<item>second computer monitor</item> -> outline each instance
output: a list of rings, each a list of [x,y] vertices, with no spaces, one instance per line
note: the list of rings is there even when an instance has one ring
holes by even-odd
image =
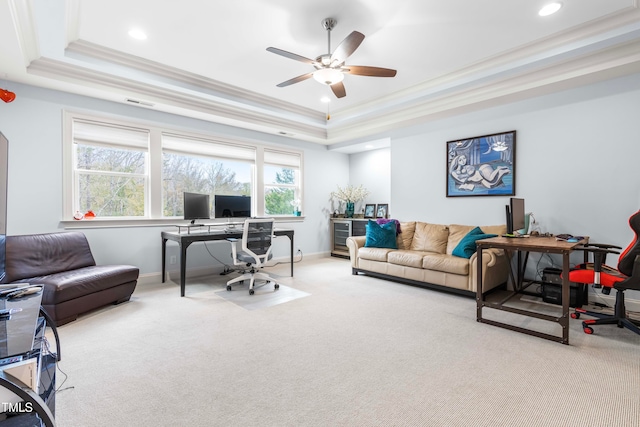
[[[525,229],[525,203],[524,199],[518,198],[510,198],[510,206],[511,222],[512,232],[517,232]]]
[[[251,217],[251,196],[246,196],[214,195],[214,206],[215,218],[247,218]]]

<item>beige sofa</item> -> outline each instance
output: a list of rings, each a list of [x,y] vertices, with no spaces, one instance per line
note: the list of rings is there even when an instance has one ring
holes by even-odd
[[[434,285],[470,295],[475,295],[477,271],[477,252],[468,259],[451,255],[458,243],[476,226],[460,225],[444,225],[419,222],[400,222],[400,232],[397,236],[398,249],[392,249],[365,247],[366,236],[354,236],[347,239],[353,275],[363,273],[417,285]],[[507,282],[509,264],[507,257],[501,249],[483,249],[482,261],[483,265],[483,293]],[[506,225],[480,227],[485,234],[506,234]]]

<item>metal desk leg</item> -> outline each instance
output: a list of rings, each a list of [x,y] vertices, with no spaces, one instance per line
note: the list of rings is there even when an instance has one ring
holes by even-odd
[[[162,283],[164,283],[166,279],[166,245],[167,239],[162,238]]]
[[[293,277],[294,259],[294,240],[293,233],[290,237],[290,267],[291,277]]]
[[[190,243],[181,243],[180,246],[181,253],[180,258],[180,277],[181,297],[185,296],[186,271],[187,253],[187,249]]]
[[[570,301],[569,262],[570,254],[566,252],[563,253],[562,296],[562,316],[559,321],[562,328],[562,343],[569,345],[569,311]]]
[[[482,246],[477,246],[477,277],[476,284],[477,288],[476,292],[477,316],[477,322],[482,322],[482,308],[483,304],[482,283],[482,253],[483,251]]]

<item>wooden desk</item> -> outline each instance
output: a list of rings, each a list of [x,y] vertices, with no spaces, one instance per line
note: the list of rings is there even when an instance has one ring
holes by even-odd
[[[562,314],[560,318],[532,311],[507,306],[503,305],[510,297],[498,302],[490,302],[485,300],[485,296],[482,292],[482,262],[477,262],[477,321],[547,339],[569,345],[569,308],[570,300],[569,261],[570,253],[578,246],[588,242],[588,237],[576,243],[559,241],[552,237],[527,237],[517,238],[495,237],[477,241],[478,258],[482,257],[482,250],[486,248],[497,248],[505,250],[511,259],[514,252],[518,252],[518,278],[514,284],[516,289],[511,296],[515,294],[519,287],[518,281],[523,273],[520,263],[520,253],[536,252],[561,254],[563,259],[562,288]],[[547,321],[560,323],[563,332],[561,337],[496,321],[483,318],[482,311],[484,307],[501,310]],[[512,272],[510,277],[514,277]]]
[[[184,232],[164,231],[161,233],[162,243],[162,283],[165,283],[166,267],[166,244],[167,240],[175,241],[179,244],[180,250],[180,277],[181,297],[185,296],[185,278],[187,254],[187,249],[193,242],[220,241],[232,238],[242,239],[242,231],[235,232],[231,232],[220,230],[215,231],[189,232]],[[275,229],[273,233],[277,236],[287,236],[290,240],[290,251],[291,275],[293,278],[294,238],[294,231],[290,229]]]

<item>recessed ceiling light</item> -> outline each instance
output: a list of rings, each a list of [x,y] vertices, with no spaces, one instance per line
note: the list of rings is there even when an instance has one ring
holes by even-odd
[[[562,7],[562,3],[560,2],[554,2],[546,5],[538,12],[539,16],[548,16],[557,12]]]
[[[326,96],[325,96],[321,98],[321,102],[325,103],[329,103],[330,102],[330,98]]]
[[[364,146],[366,147],[364,148],[370,149],[374,148],[374,146],[370,144],[368,144]]]
[[[142,30],[138,28],[132,28],[128,33],[130,37],[131,37],[138,40],[145,40],[148,38],[147,37],[146,33]]]

